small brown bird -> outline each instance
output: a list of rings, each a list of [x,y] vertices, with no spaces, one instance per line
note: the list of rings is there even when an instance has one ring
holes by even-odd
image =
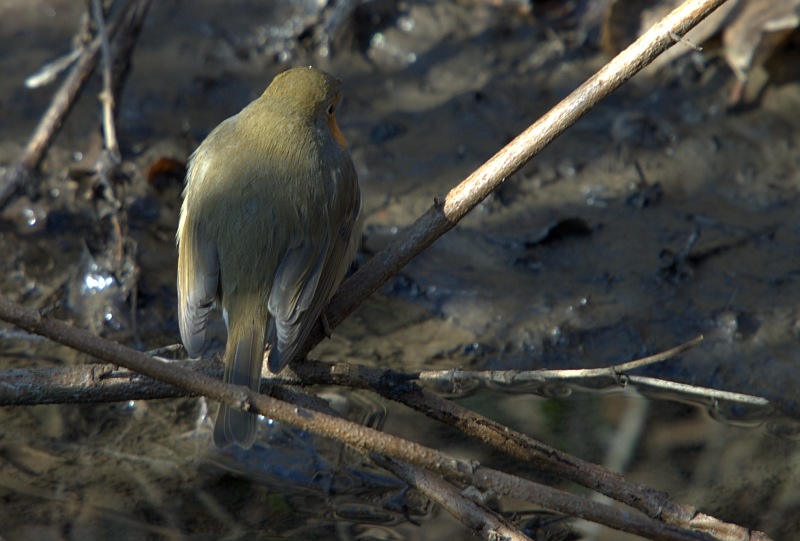
[[[190,357],[199,356],[204,345],[207,319],[214,304],[222,308],[228,332],[225,356],[225,381],[258,391],[266,342],[272,346],[267,367],[277,374],[296,354],[351,264],[360,236],[360,194],[355,170],[333,113],[341,91],[339,79],[310,67],[291,69],[275,77],[262,96],[215,128],[190,157],[177,237],[179,250],[178,273],[179,321],[182,341]],[[215,424],[214,441],[220,448],[233,443],[248,449],[255,440],[256,415],[222,405]]]

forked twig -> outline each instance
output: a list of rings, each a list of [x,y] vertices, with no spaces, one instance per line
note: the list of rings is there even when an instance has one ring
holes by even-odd
[[[29,142],[18,161],[7,170],[0,179],[0,208],[5,206],[18,188],[28,183],[41,162],[45,154],[83,87],[91,74],[96,64],[102,41],[101,36],[96,36],[84,50],[57,92],[33,133]],[[107,27],[107,36],[113,36],[137,0],[125,0],[124,4],[117,12],[113,20]]]
[[[443,382],[475,381],[499,383],[509,385],[535,382],[558,381],[607,377],[617,380],[624,374],[628,377],[627,372],[646,366],[666,361],[679,355],[698,345],[703,339],[702,335],[668,350],[643,358],[609,367],[585,369],[539,370],[522,371],[518,370],[468,371],[457,369],[430,371],[423,371],[418,374],[418,378],[422,381]]]
[[[121,158],[116,132],[114,117],[114,94],[112,88],[112,66],[111,47],[109,42],[101,0],[91,0],[92,13],[97,26],[97,31],[100,44],[102,63],[102,80],[103,88],[99,96],[102,107],[102,119],[105,147],[113,164],[119,165]]]
[[[626,511],[482,466],[477,462],[458,459],[428,447],[377,431],[368,427],[297,406],[253,391],[246,387],[231,385],[171,363],[166,363],[112,341],[103,339],[56,319],[43,316],[39,311],[26,308],[0,297],[0,318],[32,333],[38,334],[112,364],[123,366],[136,372],[243,410],[257,413],[306,431],[343,442],[365,453],[375,453],[436,472],[454,481],[497,493],[525,499],[552,510],[607,525],[613,528],[656,540],[672,541],[709,540],[708,535],[661,522],[637,512]],[[766,540],[766,536],[754,535],[751,539]]]

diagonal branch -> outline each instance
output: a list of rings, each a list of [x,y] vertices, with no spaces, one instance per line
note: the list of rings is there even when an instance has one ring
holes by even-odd
[[[587,113],[597,104],[675,43],[675,36],[683,36],[726,0],[688,0],[666,16],[580,86],[449,192],[443,200],[435,200],[433,206],[401,233],[387,246],[366,263],[343,284],[331,301],[325,313],[328,322],[333,329],[399,270],[441,236],[455,226],[467,213],[567,129]],[[326,336],[324,330],[319,323],[302,352],[306,354]]]
[[[403,461],[385,457],[371,452],[367,457],[381,467],[390,472],[428,498],[436,502],[479,537],[487,541],[496,541],[500,539],[507,541],[531,541],[529,537],[519,530],[512,522],[490,509],[472,500],[461,492],[457,487],[428,470]],[[313,394],[292,388],[280,386],[271,386],[275,398],[290,402],[295,405],[339,418],[342,416],[324,400]]]

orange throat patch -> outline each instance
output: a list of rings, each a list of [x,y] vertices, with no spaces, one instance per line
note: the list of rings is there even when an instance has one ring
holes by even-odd
[[[330,114],[327,121],[329,129],[334,138],[342,149],[346,149],[347,145],[346,140],[339,127],[334,114]]]

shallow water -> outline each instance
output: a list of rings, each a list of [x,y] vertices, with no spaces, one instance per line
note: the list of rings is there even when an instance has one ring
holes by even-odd
[[[568,452],[609,466],[724,520],[767,532],[775,539],[795,539],[800,508],[796,495],[800,272],[797,196],[800,185],[800,86],[796,72],[771,84],[757,107],[733,114],[724,105],[733,76],[711,48],[702,74],[690,64],[653,78],[638,76],[562,136],[344,322],[313,355],[410,371],[422,369],[515,369],[600,367],[651,354],[704,334],[705,342],[679,358],[641,370],[642,375],[763,396],[775,404],[768,412],[708,402],[702,408],[660,393],[602,392],[560,385],[532,395],[532,389],[480,388],[457,398],[462,404]],[[43,166],[41,198],[23,197],[1,214],[2,294],[145,350],[177,342],[174,234],[182,180],[173,170],[146,182],[148,169],[159,157],[183,160],[214,126],[249,102],[286,66],[312,63],[342,77],[345,96],[338,117],[358,168],[367,219],[360,260],[366,259],[511,138],[606,62],[574,20],[545,10],[538,20],[476,4],[408,2],[398,11],[386,2],[366,2],[330,43],[295,37],[305,22],[313,19],[314,3],[154,3],[137,49],[120,112],[120,136],[131,179],[125,188],[129,242],[119,245],[110,214],[81,170],[91,165],[97,145],[96,79],[73,111]],[[437,539],[470,537],[459,523],[347,450],[286,427],[267,428],[253,453],[217,452],[211,446],[207,403],[186,399],[102,405],[3,408],[0,462],[0,535],[5,539],[202,539],[235,538]],[[81,17],[80,4],[0,1],[0,41],[13,44],[13,54],[0,55],[0,157],[6,164],[18,154],[49,100],[52,88],[26,90],[23,81],[45,63],[66,52]],[[506,457],[429,420],[364,393],[325,389],[331,399],[358,420],[453,454],[516,471]],[[87,359],[4,327],[1,368],[68,365]],[[497,508],[533,520],[537,509],[502,500]],[[798,67],[796,45],[775,60]],[[212,348],[222,349],[225,330],[217,321]],[[598,538],[621,538],[607,531]]]

